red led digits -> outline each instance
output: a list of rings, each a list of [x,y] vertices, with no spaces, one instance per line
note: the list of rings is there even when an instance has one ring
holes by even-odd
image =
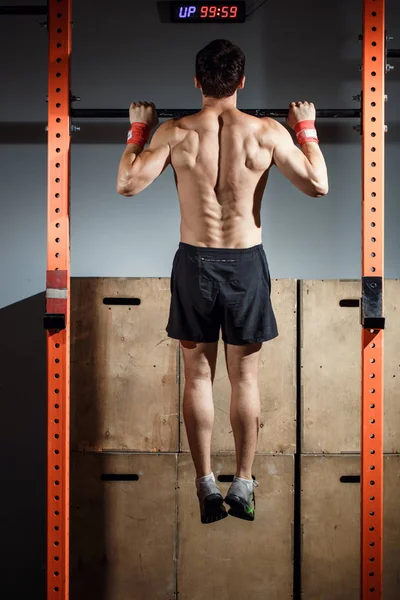
[[[222,3],[218,5],[214,2],[208,2],[205,0],[202,2],[184,3],[171,1],[171,18],[172,22],[192,23],[221,22],[232,23],[241,22],[245,22],[246,18],[245,10],[246,6],[244,1]]]

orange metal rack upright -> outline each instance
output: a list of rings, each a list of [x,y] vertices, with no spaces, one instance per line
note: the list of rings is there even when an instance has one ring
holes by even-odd
[[[382,600],[383,551],[382,547],[383,527],[383,348],[385,321],[383,315],[384,271],[384,93],[386,61],[385,0],[364,0],[363,15],[362,136],[362,290],[361,314],[362,332],[362,408],[361,439],[361,600]]]
[[[70,77],[72,0],[49,0],[48,15],[49,48],[48,111],[48,253],[45,326],[47,331],[48,390],[47,562],[47,600],[69,600],[69,506],[70,446],[69,367],[70,347],[70,245],[69,212],[70,150]],[[362,418],[361,537],[361,600],[382,600],[383,440],[383,259],[384,209],[384,80],[386,67],[385,0],[364,0],[363,27],[363,82],[362,131],[363,135],[362,296],[361,309],[362,331]]]
[[[47,599],[52,600],[69,600],[69,514],[70,414],[69,399],[70,377],[70,266],[69,195],[70,163],[70,67],[71,45],[71,0],[50,0],[48,8],[48,34],[49,38],[48,69],[48,241],[45,326],[47,334],[48,453],[47,472]]]

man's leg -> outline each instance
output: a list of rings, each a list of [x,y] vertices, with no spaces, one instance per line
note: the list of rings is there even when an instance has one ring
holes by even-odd
[[[235,517],[246,520],[253,521],[255,517],[255,506],[254,487],[259,484],[252,478],[252,468],[255,456],[260,422],[260,403],[258,381],[259,356],[262,344],[255,344],[240,346],[225,344],[226,362],[232,389],[230,414],[235,443],[237,466],[236,474],[224,501],[230,506],[229,514]]]
[[[225,344],[226,361],[228,374],[232,388],[230,415],[235,442],[237,465],[236,477],[252,479],[252,467],[255,455],[258,437],[260,421],[260,399],[258,381],[259,357],[262,343],[239,346]]]
[[[185,386],[183,404],[183,414],[191,452],[196,471],[196,485],[199,502],[202,523],[213,523],[227,517],[227,513],[223,503],[223,497],[216,483],[214,475],[211,470],[211,440],[214,421],[214,408],[212,390],[212,386],[215,374],[218,343],[197,343],[181,341],[184,360],[185,374]]]
[[[218,342],[212,343],[202,343],[181,341],[184,362],[185,384],[183,403],[183,415],[190,448],[198,479],[211,473],[211,439],[214,421],[214,408],[212,390],[212,385],[214,380],[218,347]]]

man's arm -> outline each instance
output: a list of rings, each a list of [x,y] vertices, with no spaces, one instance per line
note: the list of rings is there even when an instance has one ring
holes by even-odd
[[[273,153],[273,160],[284,176],[288,179],[301,191],[307,195],[314,197],[321,197],[327,194],[329,189],[326,164],[318,143],[314,141],[304,143],[301,150],[295,145],[288,131],[276,121],[276,142]],[[287,122],[290,127],[295,128],[296,124],[302,121],[315,121],[315,108],[313,104],[299,102],[291,104]]]
[[[149,186],[167,167],[170,163],[170,147],[169,143],[170,121],[160,126],[152,138],[151,143],[148,149],[143,150],[142,146],[134,143],[128,143],[120,161],[117,180],[117,192],[123,196],[130,197],[139,193]],[[131,104],[130,111],[130,119],[132,124],[137,123],[147,123],[150,129],[154,128],[158,123],[158,119],[156,110],[153,104],[145,103]]]

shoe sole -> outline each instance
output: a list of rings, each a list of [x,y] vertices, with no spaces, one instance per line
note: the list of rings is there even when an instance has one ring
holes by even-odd
[[[218,494],[211,494],[204,500],[204,512],[201,517],[201,523],[206,524],[213,523],[221,520],[229,516],[223,504],[223,499],[222,495]]]
[[[242,499],[235,495],[228,495],[225,499],[225,503],[229,505],[230,507],[228,514],[234,517],[245,520],[250,521],[254,521],[255,515],[254,510],[252,514],[250,514],[248,512],[246,503]]]

